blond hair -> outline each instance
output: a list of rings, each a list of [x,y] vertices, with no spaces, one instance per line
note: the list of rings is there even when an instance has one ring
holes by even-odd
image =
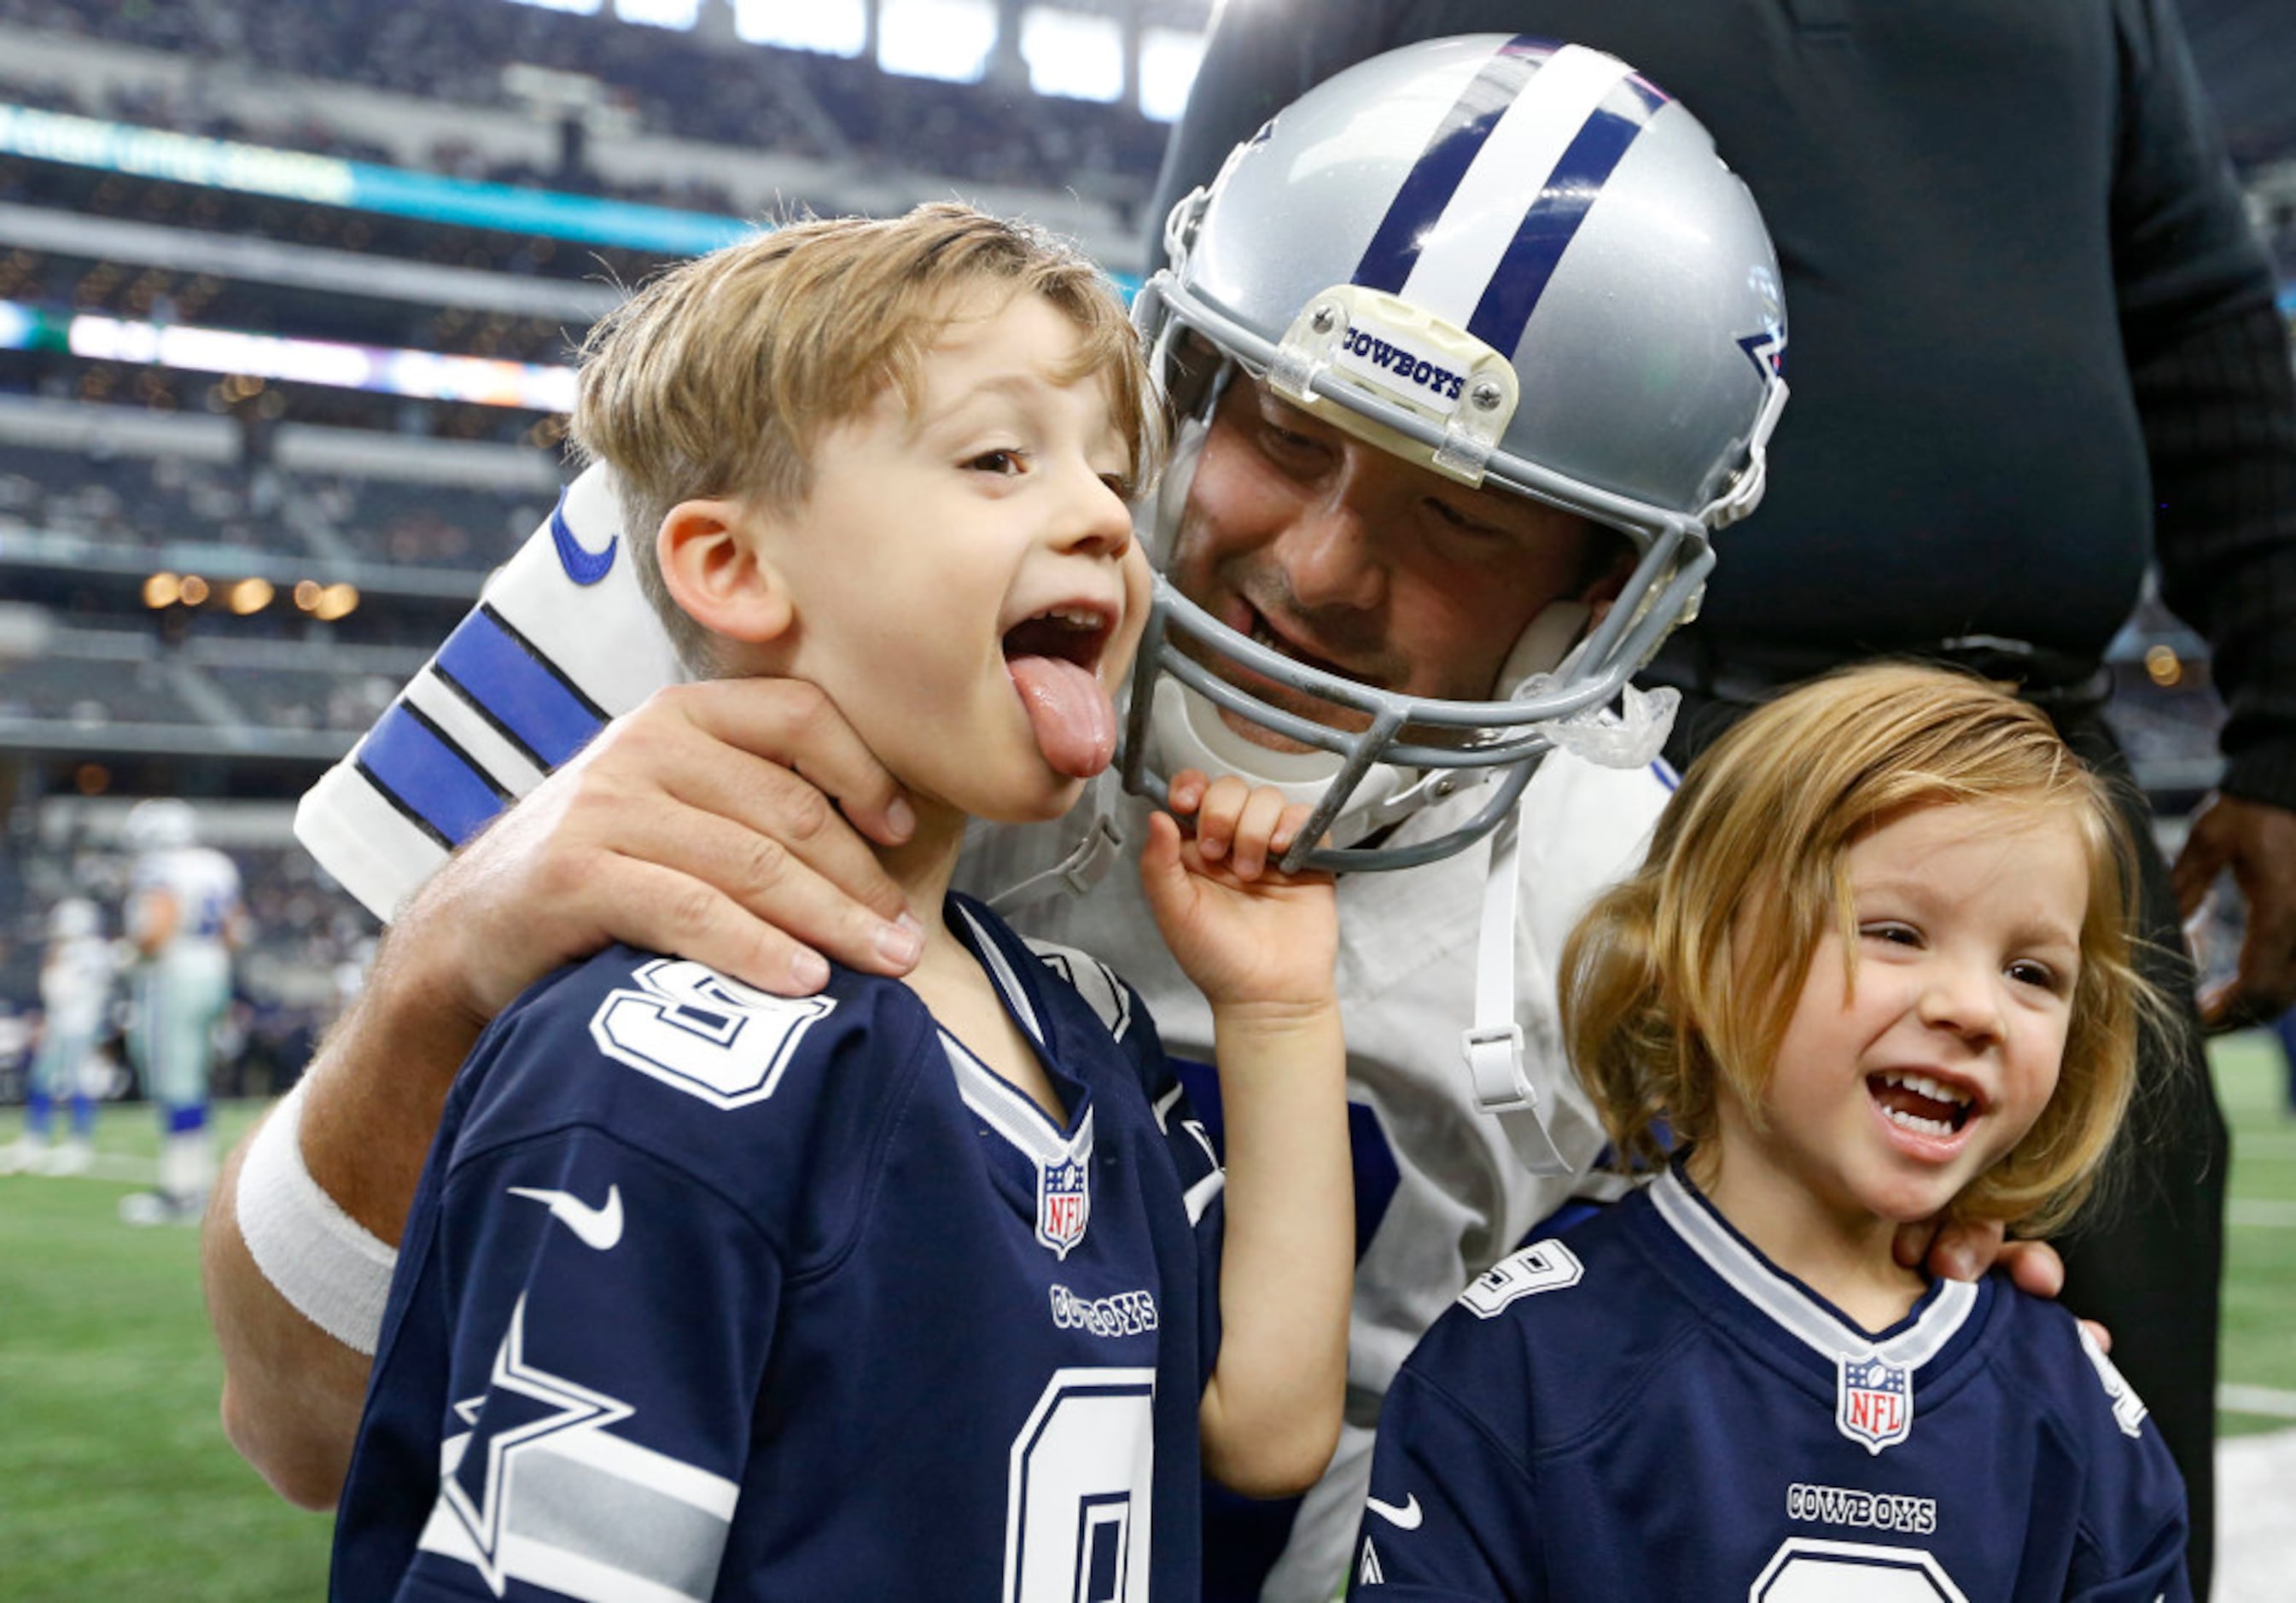
[[[731,497],[777,510],[800,506],[812,490],[811,451],[823,435],[866,411],[890,384],[913,408],[919,400],[919,365],[955,315],[974,309],[969,295],[992,290],[991,316],[1018,294],[1037,294],[1071,319],[1081,336],[1076,359],[1056,382],[1101,377],[1113,421],[1129,448],[1134,485],[1152,478],[1162,448],[1162,425],[1135,331],[1111,284],[1079,251],[1036,227],[951,203],[928,203],[890,220],[849,218],[796,220],[667,269],[594,325],[584,342],[570,436],[581,457],[613,466],[641,582],[690,667],[707,669],[709,637],[666,596],[652,537],[669,510],[686,499]]]
[[[2024,1138],[1953,1203],[1954,1213],[2038,1233],[2062,1225],[2089,1196],[2131,1094],[2139,1031],[2161,1014],[2160,997],[2135,969],[2127,915],[2137,880],[2134,844],[2104,780],[2079,762],[2042,713],[1998,687],[1963,673],[1901,662],[1849,669],[1795,689],[1749,715],[1693,764],[1661,818],[1645,866],[1590,907],[1564,949],[1561,982],[1565,1043],[1621,1157],[1632,1165],[1662,1163],[1669,1145],[1711,1139],[1723,1087],[1759,1122],[1773,1063],[1830,919],[1854,950],[1856,917],[1848,876],[1848,853],[1859,840],[1912,809],[1945,802],[2005,802],[2071,822],[2085,849],[2090,877],[2066,1048],[2055,1092]]]

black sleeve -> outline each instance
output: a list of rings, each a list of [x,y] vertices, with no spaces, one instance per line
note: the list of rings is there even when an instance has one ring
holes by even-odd
[[[1211,182],[1231,149],[1257,131],[1272,115],[1317,83],[1382,49],[1393,0],[1223,0],[1214,17],[1185,111],[1169,139],[1147,218],[1147,261],[1162,264],[1164,223],[1173,205],[1194,188]]]
[[[2223,734],[2226,793],[2296,809],[2296,383],[2269,262],[2253,232],[2169,0],[2124,0],[2121,142],[2112,210],[2114,265],[2123,336],[2151,463],[2158,554],[2166,603],[2210,640],[2214,676],[2231,714]]]

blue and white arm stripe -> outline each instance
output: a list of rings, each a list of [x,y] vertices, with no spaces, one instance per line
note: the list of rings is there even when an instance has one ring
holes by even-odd
[[[452,851],[582,748],[612,718],[686,676],[627,559],[617,498],[605,469],[593,466],[570,485],[552,514],[486,586],[480,601],[351,752],[306,795],[297,814],[296,833],[322,865],[379,917],[387,917]]]

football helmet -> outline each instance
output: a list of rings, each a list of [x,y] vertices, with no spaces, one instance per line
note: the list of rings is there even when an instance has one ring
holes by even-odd
[[[130,810],[122,826],[122,838],[128,850],[140,853],[184,848],[196,844],[198,835],[197,817],[189,803],[171,796],[144,800]]]
[[[1766,444],[1784,400],[1785,316],[1775,253],[1753,200],[1690,111],[1617,59],[1585,47],[1490,34],[1415,44],[1357,64],[1307,93],[1232,153],[1214,182],[1178,202],[1167,223],[1168,263],[1139,292],[1135,321],[1181,417],[1179,447],[1152,516],[1160,567],[1177,530],[1193,463],[1219,393],[1241,374],[1333,425],[1464,485],[1494,488],[1571,512],[1628,537],[1637,558],[1621,596],[1589,632],[1584,608],[1549,607],[1528,629],[1485,703],[1391,695],[1296,662],[1221,624],[1161,580],[1134,678],[1122,760],[1125,785],[1161,802],[1168,774],[1187,765],[1239,773],[1318,804],[1286,867],[1404,867],[1460,851],[1505,818],[1542,754],[1558,743],[1622,763],[1646,760],[1656,743],[1646,728],[1622,744],[1611,704],[1638,711],[1627,680],[1695,610],[1713,557],[1710,535],[1752,510],[1763,490]],[[1472,780],[1499,781],[1473,820],[1436,839],[1401,847],[1349,843]],[[1348,711],[1362,729],[1329,728],[1254,695],[1227,677],[1239,669]],[[1230,729],[1219,710],[1313,750],[1273,751]]]
[[[87,938],[102,933],[102,915],[95,903],[86,898],[72,896],[60,900],[51,908],[48,927],[49,938],[59,941]]]

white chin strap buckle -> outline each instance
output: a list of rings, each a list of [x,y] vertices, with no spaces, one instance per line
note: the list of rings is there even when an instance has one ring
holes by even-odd
[[[1479,1106],[1499,1122],[1519,1161],[1535,1175],[1563,1175],[1573,1169],[1554,1142],[1540,1110],[1538,1094],[1525,1072],[1524,1033],[1516,1017],[1515,920],[1517,901],[1520,806],[1493,831],[1478,949],[1475,1023],[1462,1032],[1463,1050]]]

